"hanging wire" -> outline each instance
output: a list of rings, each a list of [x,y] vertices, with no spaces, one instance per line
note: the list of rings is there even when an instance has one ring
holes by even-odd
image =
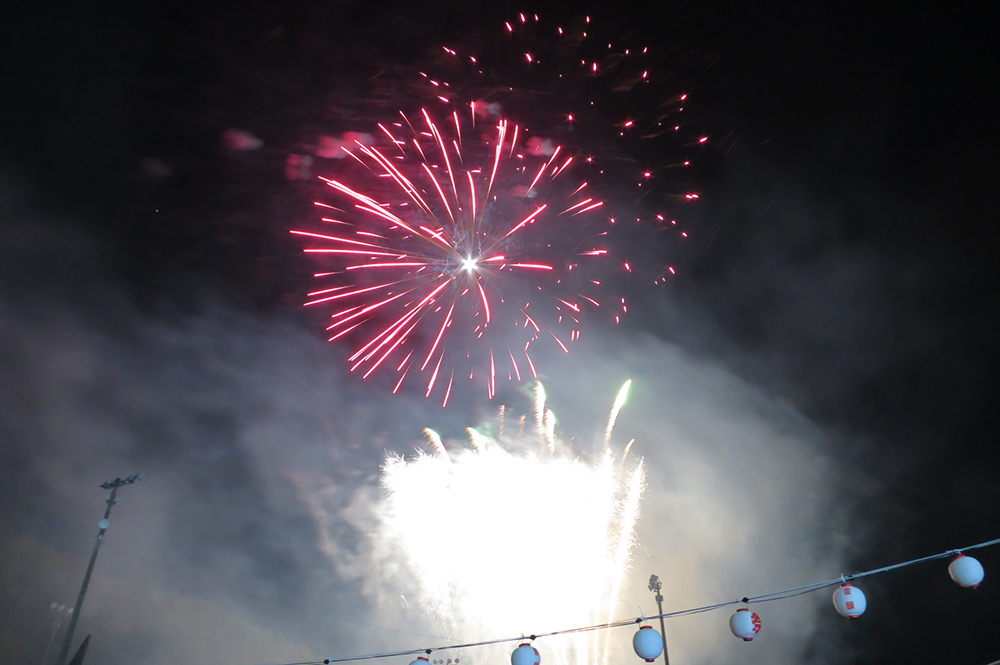
[[[680,610],[651,616],[620,620],[598,624],[524,636],[503,638],[437,647],[406,650],[319,660],[278,663],[271,665],[325,665],[403,656],[426,655],[436,651],[470,648],[536,639],[553,636],[597,631],[634,625],[647,621],[662,618],[666,619],[703,613],[729,606],[754,602],[760,603],[786,599],[841,584],[847,581],[870,576],[925,562],[942,559],[957,555],[966,551],[1000,544],[1000,538],[989,541],[871,570],[837,577],[833,579],[792,588],[705,606]]]

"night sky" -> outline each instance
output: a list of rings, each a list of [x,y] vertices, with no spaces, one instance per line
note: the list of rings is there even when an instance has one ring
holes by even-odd
[[[997,389],[996,176],[1000,171],[996,97],[996,8],[988,5],[796,3],[606,3],[564,9],[496,3],[120,3],[95,0],[14,8],[0,26],[5,53],[0,121],[0,523],[0,663],[40,662],[54,632],[49,602],[73,603],[92,543],[106,480],[143,470],[146,479],[121,491],[76,638],[94,634],[87,663],[286,662],[425,646],[422,620],[380,613],[368,568],[361,506],[375,494],[384,451],[410,453],[429,425],[460,446],[464,427],[490,418],[499,401],[464,393],[445,409],[414,391],[393,397],[389,378],[363,382],[344,368],[348,347],[324,343],[323,315],[300,307],[315,271],[288,230],[312,224],[315,180],[288,178],[288,155],[314,153],[317,136],[364,130],[410,100],[406,81],[445,44],[481,47],[520,11],[569,17],[587,14],[628,39],[650,44],[671,91],[690,94],[692,131],[711,137],[683,178],[701,197],[675,211],[690,236],[683,244],[663,237],[643,250],[678,267],[669,287],[628,288],[634,312],[619,328],[598,326],[578,352],[551,358],[542,377],[568,436],[593,438],[622,379],[636,379],[634,417],[623,411],[620,436],[644,446],[653,477],[630,586],[652,613],[644,582],[652,571],[664,578],[668,610],[717,602],[862,571],[1000,537]],[[777,603],[761,607],[766,632],[750,646],[733,640],[719,612],[717,636],[672,627],[676,663],[989,663],[998,659],[1000,548],[975,552],[987,570],[982,589],[962,590],[948,580],[943,561],[927,563],[865,580],[870,610],[856,623],[838,618],[821,590],[799,624],[778,628]],[[687,482],[710,509],[679,516],[669,501]],[[509,386],[498,397],[526,410],[525,391]],[[540,96],[522,103],[525,115],[551,113]],[[234,149],[226,132],[260,140],[252,149]],[[651,184],[665,192],[682,187],[665,175]],[[668,159],[643,144],[642,160]]]

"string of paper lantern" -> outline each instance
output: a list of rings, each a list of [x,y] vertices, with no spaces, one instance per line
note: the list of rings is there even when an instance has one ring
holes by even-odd
[[[648,620],[693,615],[739,604],[744,604],[730,616],[729,625],[733,635],[745,641],[752,641],[761,631],[763,623],[760,615],[750,609],[749,604],[782,600],[836,585],[832,599],[834,607],[839,614],[850,619],[857,619],[866,611],[867,603],[864,592],[849,581],[917,564],[952,557],[947,573],[958,586],[976,589],[984,579],[985,572],[981,562],[963,552],[1000,544],[999,538],[958,549],[948,550],[944,552],[872,570],[846,575],[833,579],[751,597],[655,615],[524,636],[503,638],[437,647],[277,664],[282,665],[324,665],[405,656],[418,656],[409,665],[429,665],[428,655],[435,651],[462,649],[514,642],[520,643],[511,656],[511,665],[540,665],[540,653],[532,643],[539,638],[609,629],[641,624],[633,638],[633,648],[637,655],[647,662],[654,662],[663,650],[663,639],[660,633],[644,622]]]

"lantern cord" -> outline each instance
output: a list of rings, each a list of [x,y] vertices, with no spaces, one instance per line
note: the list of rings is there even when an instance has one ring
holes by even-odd
[[[868,571],[844,575],[840,577],[799,587],[748,598],[748,602],[765,602],[789,598],[832,586],[841,584],[848,581],[886,572],[917,564],[949,557],[965,551],[1000,544],[1000,538],[959,549],[955,549],[932,555]]]
[[[661,618],[665,619],[693,615],[716,610],[724,607],[755,602],[759,603],[787,599],[844,583],[844,582],[883,573],[921,563],[951,557],[966,551],[1000,544],[1000,538],[981,543],[867,571],[844,575],[828,580],[783,590],[700,607],[692,608],[645,617],[633,618],[580,627],[558,630],[546,633],[533,634],[530,639],[523,636],[503,638],[437,647],[426,647],[399,651],[317,660],[270,664],[273,665],[325,665],[403,656],[419,656],[435,651],[460,649],[494,645],[553,636],[589,632],[623,627]]]

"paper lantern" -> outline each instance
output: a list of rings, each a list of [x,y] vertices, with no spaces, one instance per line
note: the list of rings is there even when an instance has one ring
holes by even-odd
[[[663,641],[661,636],[658,631],[647,625],[642,625],[633,638],[633,648],[638,656],[648,662],[654,662],[658,656],[662,653],[663,647]]]
[[[975,558],[961,554],[959,554],[950,564],[948,568],[949,575],[953,581],[963,587],[969,588],[977,588],[984,578],[984,569],[981,563]]]
[[[852,619],[858,618],[866,611],[866,598],[863,591],[849,583],[844,583],[833,593],[833,603],[838,613],[843,616]]]
[[[512,652],[511,659],[511,665],[539,665],[540,659],[540,655],[537,649],[533,647],[529,642],[523,643]]]
[[[761,620],[758,614],[746,608],[739,608],[730,618],[730,629],[735,636],[746,641],[752,641],[755,636],[760,632],[762,624]]]

